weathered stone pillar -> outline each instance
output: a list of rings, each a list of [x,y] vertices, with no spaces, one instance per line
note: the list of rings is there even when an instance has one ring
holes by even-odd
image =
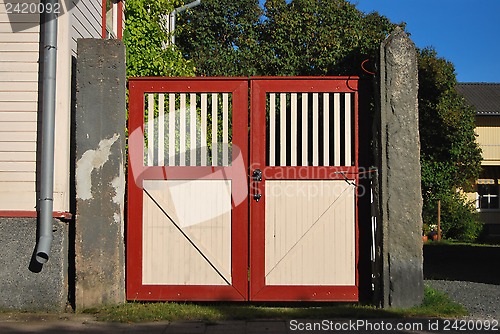
[[[381,265],[380,300],[383,307],[410,307],[421,304],[423,297],[423,257],[421,231],[422,221],[422,210],[419,126],[418,119],[418,62],[414,44],[400,28],[396,29],[381,45],[380,83],[380,112],[375,118],[378,125],[376,142],[378,147],[377,162],[379,170],[379,185],[375,192],[379,200],[379,220],[381,231],[381,242],[380,255]]]
[[[76,195],[75,269],[76,273],[75,302],[77,309],[107,304],[123,303],[125,299],[124,224],[125,175],[124,171],[125,151],[126,101],[125,49],[123,43],[117,40],[81,39],[78,42],[78,52],[76,82],[77,84],[75,125]]]

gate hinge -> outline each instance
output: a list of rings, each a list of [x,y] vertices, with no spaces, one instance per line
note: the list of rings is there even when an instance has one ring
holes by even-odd
[[[250,281],[250,269],[248,266],[247,271],[247,277],[249,283]]]

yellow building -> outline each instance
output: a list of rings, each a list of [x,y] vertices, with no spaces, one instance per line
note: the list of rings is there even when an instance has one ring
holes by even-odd
[[[500,235],[500,200],[499,196],[500,170],[500,83],[461,83],[457,85],[457,91],[462,94],[469,104],[475,107],[476,111],[476,127],[477,139],[483,152],[482,171],[476,185],[476,206],[480,215],[480,219],[486,224],[486,233],[489,235]]]

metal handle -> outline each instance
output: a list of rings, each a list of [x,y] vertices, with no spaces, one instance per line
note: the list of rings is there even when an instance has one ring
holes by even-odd
[[[262,181],[262,171],[259,169],[257,169],[253,171],[252,176],[253,181],[258,182]]]
[[[258,183],[262,181],[262,171],[259,169],[255,169],[252,173],[252,179],[255,185],[253,188],[254,193],[253,194],[253,198],[257,203],[261,199],[262,195],[263,194],[259,193]]]

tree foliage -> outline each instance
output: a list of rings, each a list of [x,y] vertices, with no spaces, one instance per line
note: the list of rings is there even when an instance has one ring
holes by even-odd
[[[376,13],[366,15],[357,10],[353,4],[343,0],[317,1],[305,0],[296,0],[287,4],[284,0],[268,0],[265,5],[267,19],[263,21],[260,45],[262,46],[264,54],[261,58],[261,73],[267,75],[362,75],[360,65],[365,58],[375,59],[377,54],[380,43],[395,26],[390,21]]]
[[[469,192],[479,175],[481,167],[481,151],[475,140],[475,110],[466,103],[463,97],[458,94],[455,88],[457,83],[454,67],[452,63],[438,56],[435,50],[427,48],[420,51],[419,56],[419,113],[421,145],[422,187],[424,202],[423,216],[426,221],[431,223],[437,221],[437,201],[441,200],[443,204],[443,231],[448,237],[462,240],[471,241],[479,235],[480,227],[476,221],[474,206],[469,203],[465,197],[457,193],[457,188]]]
[[[127,0],[125,5],[126,27],[123,39],[126,47],[127,57],[127,75],[132,77],[143,76],[190,76],[194,75],[194,68],[191,61],[186,61],[178,49],[174,47],[166,47],[164,42],[168,41],[168,34],[162,27],[162,21],[175,7],[180,5],[180,1],[168,0]]]
[[[457,82],[453,64],[445,59],[438,57],[436,51],[432,49],[423,49],[419,55],[419,102],[421,146],[422,159],[425,163],[424,180],[425,190],[437,194],[450,189],[460,188],[466,190],[471,190],[472,183],[477,179],[481,163],[481,151],[475,141],[474,124],[475,110],[466,103],[464,98],[459,95],[455,89]]]
[[[195,62],[197,67],[197,74],[203,76],[244,76],[257,74],[254,64],[254,58],[258,51],[258,34],[262,12],[258,0],[203,0],[199,6],[178,16],[177,43],[185,56]]]
[[[197,67],[197,74],[204,76],[290,75],[353,75],[362,74],[360,64],[365,58],[376,59],[380,43],[395,26],[386,18],[376,13],[364,14],[357,10],[355,6],[344,0],[295,0],[289,3],[284,0],[267,0],[262,11],[257,0],[243,0],[239,1],[221,0],[203,0],[200,6],[179,17],[179,29],[178,46],[187,58],[193,60]]]
[[[185,56],[197,65],[197,74],[207,76],[291,75],[355,75],[367,77],[360,67],[363,60],[370,59],[373,71],[379,54],[380,44],[397,25],[377,13],[364,14],[346,0],[266,0],[263,12],[259,9],[258,0],[203,0],[201,6],[183,15],[178,40],[179,46]],[[435,223],[437,198],[443,201],[443,217],[448,217],[450,226],[446,231],[450,237],[469,239],[478,229],[469,224],[474,221],[473,210],[463,197],[456,193],[457,189],[469,190],[480,170],[481,152],[475,140],[474,129],[474,111],[455,90],[457,82],[453,64],[437,55],[433,49],[419,50],[419,109],[421,148],[422,184],[424,203],[424,219],[430,223]],[[467,233],[457,233],[461,229]]]

